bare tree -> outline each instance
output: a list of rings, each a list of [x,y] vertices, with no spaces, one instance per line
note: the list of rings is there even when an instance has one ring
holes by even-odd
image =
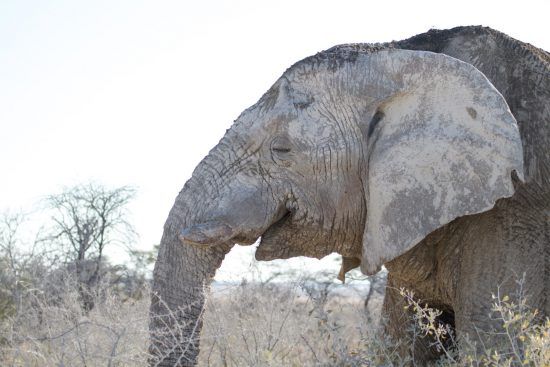
[[[46,197],[46,205],[54,211],[52,217],[53,225],[51,233],[47,238],[61,249],[66,262],[74,266],[84,309],[91,310],[93,303],[90,293],[94,285],[97,285],[100,279],[105,248],[114,244],[129,246],[135,238],[136,234],[133,226],[129,223],[127,205],[135,197],[135,188],[124,186],[112,189],[94,183],[90,183],[67,188],[60,193]]]
[[[23,214],[19,213],[12,214],[4,211],[0,219],[0,313],[0,319],[16,310],[21,298],[21,273],[25,266],[22,266],[21,261],[18,251],[18,231],[24,219]]]
[[[55,262],[55,258],[38,238],[40,231],[38,230],[35,238],[29,240],[24,238],[21,233],[29,229],[23,228],[27,221],[27,215],[20,212],[10,212],[6,211],[0,214],[0,319],[17,313],[21,310],[23,301],[27,291],[38,287],[38,282],[42,281]]]

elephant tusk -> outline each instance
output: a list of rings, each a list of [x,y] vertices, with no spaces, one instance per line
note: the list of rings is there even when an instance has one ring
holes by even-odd
[[[340,271],[337,278],[339,280],[343,283],[345,283],[345,274],[349,271],[359,266],[361,262],[360,259],[353,257],[348,257],[342,256],[342,263]]]

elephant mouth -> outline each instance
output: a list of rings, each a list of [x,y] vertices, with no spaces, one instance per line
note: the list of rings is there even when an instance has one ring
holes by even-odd
[[[290,210],[276,222],[269,226],[260,238],[260,242],[255,253],[255,259],[259,261],[267,261],[279,259],[288,259],[293,257],[302,256],[320,259],[335,251],[334,240],[322,228],[313,223],[303,222],[296,210]]]
[[[277,259],[283,259],[291,257],[291,246],[281,238],[286,233],[285,228],[289,227],[292,221],[293,212],[287,211],[281,218],[273,223],[262,235],[257,250],[256,248],[255,256],[256,260],[263,261],[267,261]]]

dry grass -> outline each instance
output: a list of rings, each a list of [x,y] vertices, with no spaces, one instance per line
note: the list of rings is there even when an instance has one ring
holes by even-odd
[[[207,366],[292,366],[335,365],[349,366],[359,364],[362,341],[373,323],[364,312],[364,299],[350,291],[345,298],[333,291],[333,286],[302,281],[289,284],[267,283],[245,284],[229,286],[214,293],[208,304],[205,317],[200,358],[200,365]],[[376,302],[381,303],[379,296]]]
[[[215,287],[207,304],[201,344],[200,365],[209,366],[284,366],[333,365],[353,365],[358,357],[365,328],[358,324],[358,318],[366,314],[362,311],[365,298],[351,291],[345,296],[334,291],[331,285],[303,280],[292,283],[245,283]],[[0,366],[147,366],[148,318],[149,297],[146,291],[143,298],[136,300],[122,297],[108,287],[93,295],[96,307],[89,313],[83,312],[76,285],[68,281],[62,286],[57,286],[55,297],[36,290],[29,290],[25,299],[26,306],[20,308],[16,314],[3,320],[0,331]],[[370,305],[376,309],[379,296]],[[366,323],[370,320],[366,316],[361,319]]]
[[[207,304],[199,360],[199,366],[395,366],[406,365],[412,361],[397,355],[398,344],[384,337],[375,321],[379,315],[381,294],[374,294],[368,312],[364,313],[364,297],[350,292],[342,294],[334,285],[302,280],[289,283],[265,282],[245,283],[215,287]],[[148,294],[137,300],[124,298],[106,288],[94,295],[96,307],[87,314],[83,312],[74,285],[68,284],[55,299],[35,290],[29,290],[26,300],[27,305],[14,315],[2,321],[0,332],[0,366],[146,366],[148,337]],[[438,364],[442,366],[550,366],[550,322],[540,323],[534,310],[529,309],[525,301],[513,302],[508,297],[496,295],[494,315],[502,324],[501,332],[510,340],[504,345],[476,348],[471,344],[461,344],[464,352],[459,359],[453,349],[446,349],[447,358]],[[435,333],[443,340],[449,331],[434,323],[436,310],[428,309],[417,303],[410,292],[402,292],[415,316],[418,329],[426,334]]]
[[[65,284],[59,297],[44,297],[44,293],[31,291],[27,295],[27,307],[20,309],[15,315],[4,320],[1,328],[2,345],[0,349],[1,355],[1,365],[6,366],[130,366],[145,365],[148,340],[148,314],[149,300],[145,298],[138,300],[124,299],[107,289],[94,296],[96,306],[88,313],[84,312],[81,306],[80,296],[75,285]]]

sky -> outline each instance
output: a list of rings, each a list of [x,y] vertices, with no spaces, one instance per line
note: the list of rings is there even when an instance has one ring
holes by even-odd
[[[320,0],[312,1],[209,0],[193,1],[42,1],[0,0],[0,211],[8,208],[28,210],[46,195],[58,192],[64,187],[92,180],[110,186],[134,185],[139,194],[131,206],[132,220],[140,236],[138,248],[149,249],[160,241],[164,222],[177,194],[198,163],[219,140],[241,111],[253,104],[292,63],[336,44],[355,42],[383,42],[407,38],[432,28],[443,29],[461,25],[486,25],[546,50],[550,50],[549,14],[550,1],[391,1]],[[253,248],[236,248],[225,261],[217,277],[226,280],[250,266]],[[322,261],[300,259],[285,263],[298,268],[338,270],[333,258]],[[116,261],[124,256],[115,250],[110,256]]]

